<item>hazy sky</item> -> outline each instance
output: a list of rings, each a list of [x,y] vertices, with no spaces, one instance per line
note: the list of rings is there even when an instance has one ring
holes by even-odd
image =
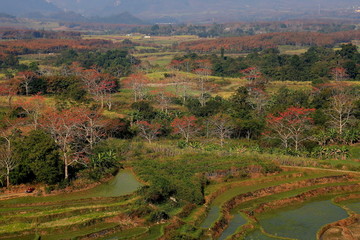
[[[207,18],[216,17],[234,19],[267,19],[265,18],[281,19],[316,14],[320,11],[323,13],[330,12],[327,10],[345,10],[354,12],[360,5],[360,0],[0,0],[1,8],[0,12],[11,13],[9,14],[20,15],[26,13],[59,11],[63,10],[76,12],[86,16],[92,16],[96,15],[103,16],[107,16],[121,13],[127,11],[135,15],[140,18],[153,18],[165,16],[175,17],[182,20]]]

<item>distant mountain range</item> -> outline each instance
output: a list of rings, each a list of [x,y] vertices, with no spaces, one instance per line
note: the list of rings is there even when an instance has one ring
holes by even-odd
[[[178,20],[186,22],[192,21],[197,22],[216,21],[220,19],[225,21],[250,20],[281,20],[303,16],[325,16],[336,11],[350,11],[360,8],[360,4],[359,0],[263,0],[152,0],[10,0],[0,0],[1,8],[1,12],[18,16],[27,16],[43,18],[48,17],[72,21],[97,21],[109,23],[122,23],[141,24],[145,21],[174,21]]]
[[[64,21],[79,22],[94,22],[103,23],[126,24],[146,24],[146,22],[134,16],[128,12],[124,11],[113,11],[108,14],[104,14],[103,16],[91,15],[84,15],[79,11],[75,8],[70,10],[63,8],[57,6],[49,0],[0,0],[1,7],[0,12],[0,17],[25,17],[35,19],[51,19]],[[71,5],[71,1],[67,3]]]
[[[290,0],[197,0],[100,0],[48,0],[60,8],[75,11],[87,15],[107,15],[127,11],[137,16],[137,17],[146,19],[170,16],[178,18],[185,21],[188,19],[207,18],[223,16],[227,16],[240,19],[253,18],[261,19],[265,16],[283,16],[290,17],[289,15],[305,14],[309,12],[318,13],[322,11],[330,11],[342,9],[350,9],[354,7],[360,7],[359,0]]]
[[[43,0],[0,0],[1,12],[13,15],[19,16],[23,16],[30,13],[38,13],[47,14],[62,11],[62,10],[55,5],[49,1]]]

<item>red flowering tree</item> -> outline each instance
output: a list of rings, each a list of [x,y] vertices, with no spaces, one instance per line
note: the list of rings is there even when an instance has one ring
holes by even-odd
[[[184,61],[179,60],[175,60],[175,59],[171,61],[169,65],[169,67],[173,69],[182,70],[184,63]]]
[[[191,86],[191,79],[187,76],[180,72],[176,70],[172,70],[170,74],[171,74],[171,78],[169,80],[169,84],[174,86],[175,90],[175,96],[178,96],[182,98],[184,104],[186,101],[186,99],[188,95],[188,91],[190,90]]]
[[[179,134],[188,142],[190,138],[194,136],[200,129],[199,125],[197,123],[197,118],[194,116],[185,116],[181,118],[175,118],[171,124],[173,131],[174,134]]]
[[[81,126],[87,121],[86,116],[84,113],[87,110],[79,108],[72,108],[59,111],[49,108],[44,111],[43,117],[41,119],[41,124],[44,129],[48,130],[59,147],[60,152],[61,151],[64,164],[65,179],[69,178],[68,170],[71,165],[79,162],[81,154],[83,153],[83,149],[79,148],[78,137],[82,135],[81,130],[82,132]]]
[[[116,79],[109,74],[107,74],[101,73],[96,70],[92,69],[88,70],[84,70],[82,73],[82,79],[87,90],[90,94],[94,96],[95,100],[99,101],[101,105],[101,108],[104,108],[105,102],[108,106],[110,111],[111,109],[111,93],[112,93],[116,92],[117,88],[117,86]]]
[[[22,108],[31,119],[35,130],[37,129],[39,124],[39,120],[41,116],[41,114],[45,106],[45,98],[40,95],[36,95],[31,97],[22,99],[16,102],[16,106],[17,105]]]
[[[275,115],[269,114],[266,119],[268,132],[264,133],[266,135],[270,137],[280,139],[282,142],[285,148],[288,148],[291,141],[293,141],[296,150],[298,150],[300,143],[309,138],[304,134],[311,126],[313,120],[309,115],[315,111],[315,109],[308,109],[300,107],[290,107],[284,111],[279,113]]]
[[[150,123],[146,121],[138,121],[136,124],[139,130],[139,135],[144,138],[150,143],[155,139],[160,132],[161,125],[158,123]]]
[[[185,60],[172,60],[170,64],[169,65],[170,68],[175,69],[182,71],[189,72],[194,68],[194,62],[192,60],[188,59],[183,59]]]
[[[167,113],[168,111],[169,106],[171,103],[171,99],[174,95],[172,93],[168,92],[166,92],[164,88],[160,88],[151,92],[153,95],[156,101],[159,105],[161,107],[161,111]]]
[[[346,74],[346,69],[342,67],[336,67],[332,69],[331,70],[331,75],[332,75],[334,80],[336,81],[340,81],[345,80],[348,76],[347,72]]]
[[[19,89],[19,79],[14,78],[12,79],[0,82],[0,96],[6,96],[7,98],[8,104],[11,109],[12,105],[12,100],[14,96],[16,96]]]
[[[248,79],[249,81],[253,81],[261,77],[261,72],[255,67],[251,67],[244,69],[239,72],[243,74],[244,74],[247,80]]]
[[[149,79],[143,74],[140,73],[136,74],[131,74],[130,76],[123,80],[124,85],[127,87],[132,89],[134,98],[134,102],[140,101],[145,99],[146,91],[146,86],[149,82]]]

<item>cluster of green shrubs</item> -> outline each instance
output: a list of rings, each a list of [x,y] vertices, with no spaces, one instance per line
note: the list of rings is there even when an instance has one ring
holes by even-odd
[[[251,166],[257,166],[262,173],[268,173],[280,171],[279,167],[274,163],[269,160],[259,159],[257,157],[241,156],[222,156],[215,153],[203,153],[179,155],[174,157],[169,157],[165,158],[158,154],[154,153],[146,153],[137,157],[133,162],[136,173],[142,178],[151,184],[142,188],[139,192],[148,202],[155,203],[161,203],[167,201],[172,197],[177,201],[182,200],[196,204],[202,204],[204,201],[204,188],[209,182],[207,174],[215,173],[219,171],[226,172],[225,176],[231,174],[230,169],[236,169],[240,176],[248,176],[251,172]]]

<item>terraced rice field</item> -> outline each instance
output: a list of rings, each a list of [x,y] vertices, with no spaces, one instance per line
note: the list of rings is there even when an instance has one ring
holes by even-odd
[[[179,217],[182,209],[175,211],[169,221],[151,225],[143,219],[130,218],[131,211],[140,207],[136,201],[140,198],[132,192],[140,185],[130,172],[124,172],[116,177],[111,181],[94,189],[72,194],[68,196],[60,195],[48,197],[26,197],[0,201],[0,239],[34,239],[39,236],[43,239],[100,239],[104,240],[123,239],[151,240],[160,239],[170,240],[172,236],[167,234],[172,224],[177,232],[195,239],[266,239],[316,239],[317,235],[321,240],[328,236],[337,236],[341,239],[351,239],[346,234],[350,232],[354,236],[359,233],[359,218],[360,174],[348,172],[291,168],[285,168],[283,172],[278,174],[247,179],[233,179],[229,181],[214,181],[205,189],[206,203],[200,206],[196,206],[186,215]],[[341,224],[347,227],[346,233],[336,225],[338,220],[346,222]]]
[[[360,177],[357,173],[351,174],[336,171],[320,170],[300,170],[288,169],[282,173],[271,176],[240,181],[236,181],[211,185],[206,191],[208,195],[207,210],[206,215],[192,213],[189,223],[194,224],[203,229],[203,239],[210,239],[299,239],[316,239],[317,234],[324,225],[355,215],[359,208],[359,198],[343,203],[333,203],[334,198],[349,193],[355,193],[360,192]],[[352,208],[353,212],[347,210]],[[191,219],[196,217],[200,219]]]
[[[142,223],[130,220],[127,213],[132,209],[134,202],[139,198],[132,193],[141,185],[129,171],[121,171],[114,179],[95,188],[85,191],[64,195],[60,195],[45,197],[26,197],[0,201],[0,239],[34,239],[39,236],[43,239],[47,240],[70,239],[127,239],[135,237],[138,239],[155,239],[161,235],[162,225],[146,226],[142,226]]]

